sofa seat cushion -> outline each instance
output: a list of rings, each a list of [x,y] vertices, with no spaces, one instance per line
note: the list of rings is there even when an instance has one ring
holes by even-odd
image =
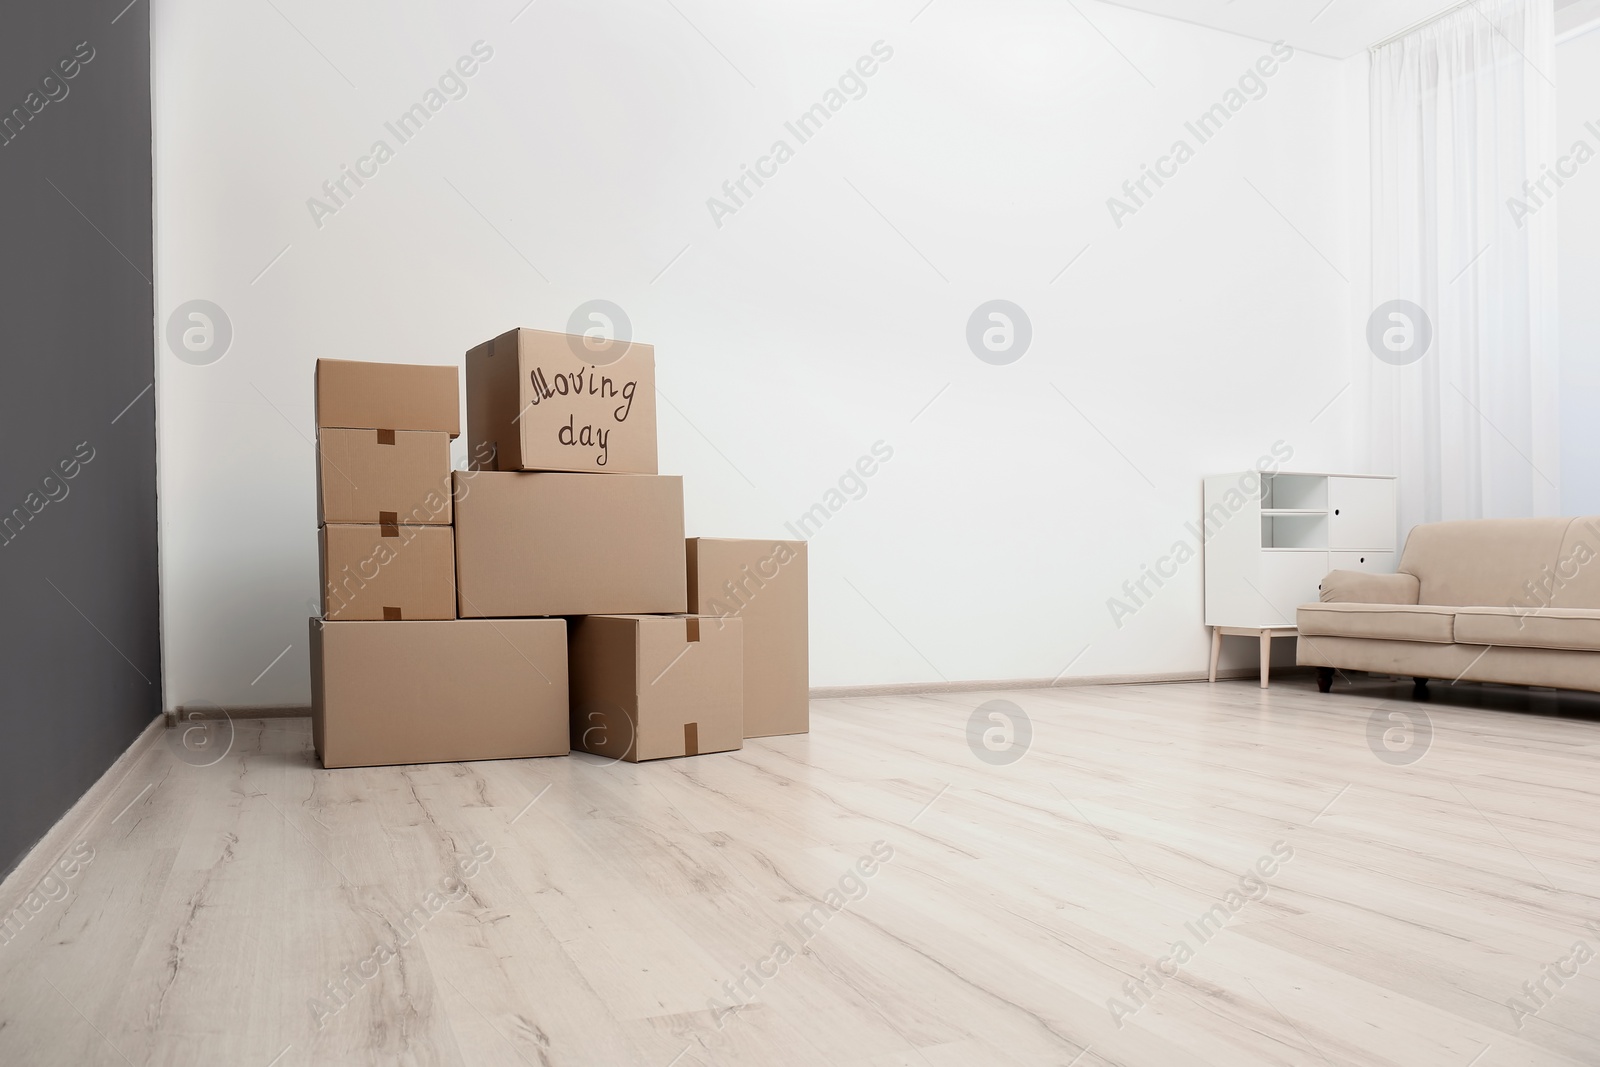
[[[1471,644],[1583,651],[1600,651],[1600,608],[1546,608],[1528,609],[1509,607],[1476,607],[1456,609],[1455,635],[1458,641]]]
[[[1454,623],[1458,608],[1446,606],[1363,603],[1320,603],[1301,605],[1296,616],[1300,635],[1361,638],[1451,644],[1456,640]]]

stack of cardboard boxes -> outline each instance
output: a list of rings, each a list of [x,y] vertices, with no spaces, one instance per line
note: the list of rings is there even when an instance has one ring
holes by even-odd
[[[808,730],[806,554],[804,542],[684,539],[682,479],[657,473],[654,358],[652,346],[517,329],[473,349],[466,356],[469,471],[449,471],[449,439],[459,434],[456,368],[319,361],[317,383],[324,613],[311,623],[314,739],[325,767],[562,755],[571,747],[631,761],[738,749],[744,738]]]
[[[322,618],[310,621],[314,744],[326,767],[555,755],[568,753],[565,625],[559,619],[464,621],[457,618],[454,496],[449,442],[460,434],[459,372],[454,366],[418,366],[320,360],[316,372]]]

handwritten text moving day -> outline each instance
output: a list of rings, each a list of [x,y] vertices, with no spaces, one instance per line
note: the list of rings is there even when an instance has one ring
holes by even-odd
[[[610,414],[614,422],[621,425],[629,417],[638,381],[627,381],[619,386],[611,377],[597,374],[593,367],[570,372],[558,372],[548,377],[543,368],[536,367],[530,373],[532,396],[529,406],[534,407],[552,400],[557,396],[616,398],[622,401]],[[577,448],[598,449],[594,454],[596,466],[605,466],[608,461],[611,426],[588,423],[576,426],[575,415],[569,414],[566,423],[557,427],[557,439],[562,446]]]

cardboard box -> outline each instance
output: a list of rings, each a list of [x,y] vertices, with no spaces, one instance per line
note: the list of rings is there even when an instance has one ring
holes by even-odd
[[[471,455],[494,454],[494,470],[657,474],[655,375],[653,346],[612,340],[595,348],[582,336],[518,328],[470,350],[466,356],[468,430]]]
[[[455,520],[459,614],[462,618],[684,612],[686,604],[682,482],[675,476],[620,475],[606,478],[583,474],[480,472],[455,473]]]
[[[562,620],[331,622],[310,620],[313,736],[316,751],[327,768],[461,761],[563,755],[570,751],[565,624]]]
[[[428,431],[444,432],[453,439],[460,434],[460,395],[459,370],[454,366],[394,364],[326,359],[316,361],[316,423],[318,427]]]
[[[687,541],[688,612],[703,617],[705,627],[716,629],[726,617],[743,621],[744,734],[746,738],[809,732],[808,560],[805,541],[787,541],[692,538]]]
[[[742,623],[736,619],[723,620],[720,628],[693,616],[611,615],[575,619],[569,641],[572,722],[571,743],[576,749],[631,762],[738,749],[742,747]]]
[[[443,432],[326,428],[318,433],[318,519],[319,523],[450,524],[452,484],[449,436]]]
[[[330,620],[442,620],[455,618],[454,533],[450,526],[328,525],[321,527],[319,535],[323,595],[322,616]]]

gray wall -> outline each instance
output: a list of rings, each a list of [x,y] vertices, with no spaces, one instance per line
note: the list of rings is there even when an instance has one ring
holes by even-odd
[[[24,0],[8,4],[0,49],[0,199],[5,206],[0,258],[0,503],[0,725],[0,872],[8,871],[118,756],[161,709],[153,393],[154,353],[149,3],[142,0],[118,16],[122,2]],[[89,51],[68,80],[57,66]]]

